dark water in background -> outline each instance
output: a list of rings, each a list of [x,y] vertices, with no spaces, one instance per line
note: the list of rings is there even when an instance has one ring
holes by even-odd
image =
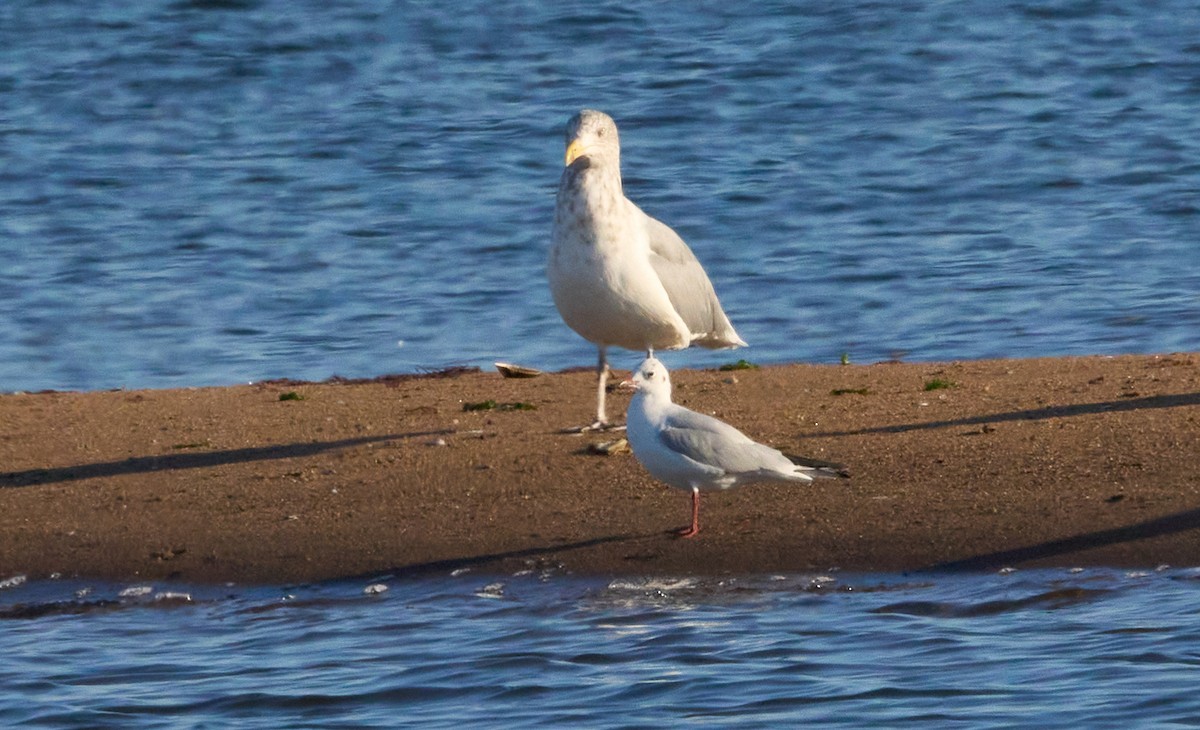
[[[654,6],[652,11],[608,3],[333,3],[232,0],[103,3],[0,1],[0,390],[216,385],[272,377],[362,376],[503,359],[549,368],[591,363],[593,350],[558,321],[542,275],[566,117],[583,105],[609,110],[622,126],[627,191],[693,243],[756,361],[914,359],[1195,350],[1200,329],[1200,8],[1193,2],[929,2]],[[1086,727],[1199,724],[1197,572],[1186,568],[1139,574],[1099,571],[939,576],[797,576],[599,581],[548,573],[382,580],[388,592],[365,596],[366,582],[271,588],[158,586],[120,596],[128,587],[0,576],[0,725],[54,727],[607,726],[994,726]],[[727,362],[729,353],[670,353],[676,366]]]
[[[593,348],[560,323],[542,272],[567,117],[582,105],[603,108],[622,125],[627,192],[647,210],[676,227],[701,256],[754,361],[917,359],[1196,350],[1200,340],[1200,7],[1194,2],[1057,2],[711,3],[634,7],[613,3],[422,3],[207,0],[105,3],[5,0],[0,15],[0,390],[225,384],[274,377],[364,376],[502,359],[551,368],[592,363]],[[726,363],[729,353],[688,352],[669,355],[675,366]]]
[[[613,581],[573,578],[535,569],[529,575],[502,577],[469,574],[417,580],[384,580],[385,592],[367,596],[368,581],[288,588],[212,588],[195,590],[186,598],[161,586],[99,586],[59,580],[0,589],[0,720],[6,727],[307,727],[671,727],[683,724],[719,727],[1006,727],[1079,728],[1195,726],[1200,720],[1195,678],[1200,658],[1200,573],[1191,569],[1136,573],[1062,570],[967,576],[826,575],[742,577],[723,580],[630,579]]]

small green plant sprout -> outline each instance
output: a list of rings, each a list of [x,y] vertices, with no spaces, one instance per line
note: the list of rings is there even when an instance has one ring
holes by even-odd
[[[744,359],[739,359],[738,361],[722,365],[717,369],[720,371],[726,371],[749,370],[759,369],[759,365],[750,362]]]
[[[868,388],[864,387],[865,388],[849,388],[835,389],[831,390],[831,395],[838,396],[851,394],[858,395],[868,395],[872,393]]]
[[[942,389],[948,389],[956,387],[955,383],[947,379],[939,378],[933,378],[925,383],[924,387],[924,391],[932,391]]]
[[[293,391],[288,391],[279,395],[279,401],[301,401],[306,399],[306,397],[297,392]]]
[[[490,399],[479,402],[469,402],[463,404],[462,409],[464,412],[497,410],[498,411],[517,411],[536,410],[536,406],[532,404],[524,402],[500,402]]]
[[[851,361],[849,352],[843,352],[840,357],[840,365],[849,365]]]

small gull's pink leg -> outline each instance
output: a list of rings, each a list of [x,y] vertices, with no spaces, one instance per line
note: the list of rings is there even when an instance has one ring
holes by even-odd
[[[683,530],[678,535],[683,538],[691,538],[696,536],[699,531],[699,502],[700,496],[698,488],[693,488],[692,493],[692,520],[690,528]]]

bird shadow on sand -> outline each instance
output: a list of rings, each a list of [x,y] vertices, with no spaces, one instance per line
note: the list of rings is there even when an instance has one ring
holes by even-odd
[[[930,571],[971,571],[995,569],[1032,561],[1049,559],[1111,545],[1165,536],[1200,528],[1200,509],[1193,509],[1125,526],[1095,531],[1043,542],[1032,545],[982,554],[963,559],[945,562],[929,567]]]
[[[1180,394],[1125,398],[1117,400],[1070,405],[1054,406],[936,421],[873,427],[842,431],[824,431],[804,434],[807,438],[824,437],[839,437],[875,434],[900,433],[960,426],[980,426],[1004,422],[1061,418],[1152,409],[1174,408],[1200,405],[1200,393]]]
[[[13,488],[134,474],[213,467],[248,462],[307,457],[330,451],[381,442],[451,434],[452,430],[436,430],[360,437],[328,441],[285,444],[214,451],[199,451],[135,457],[119,460],[44,469],[35,469],[0,473],[0,488]]]

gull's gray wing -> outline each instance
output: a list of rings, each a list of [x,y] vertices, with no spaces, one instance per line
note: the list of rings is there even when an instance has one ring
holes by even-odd
[[[737,334],[721,306],[709,277],[692,251],[674,230],[635,207],[645,220],[651,251],[651,263],[666,291],[672,304],[692,333],[694,343],[709,348],[737,347],[747,345]]]
[[[765,472],[793,473],[795,466],[779,451],[754,441],[733,427],[712,417],[677,406],[668,415],[664,426],[659,433],[660,440],[665,447],[704,465],[719,469],[729,474],[749,474]]]

